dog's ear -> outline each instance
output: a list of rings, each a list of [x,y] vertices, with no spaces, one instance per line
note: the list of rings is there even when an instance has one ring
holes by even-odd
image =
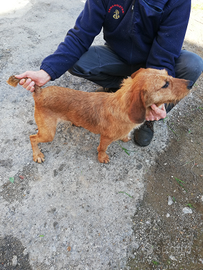
[[[132,80],[137,74],[143,70],[145,69],[143,68],[141,68],[135,72],[132,74],[131,75]]]
[[[131,99],[130,105],[128,113],[129,119],[134,123],[140,124],[141,123],[145,121],[146,113],[146,107],[144,97],[146,91],[142,90],[138,91],[133,91],[133,93]]]

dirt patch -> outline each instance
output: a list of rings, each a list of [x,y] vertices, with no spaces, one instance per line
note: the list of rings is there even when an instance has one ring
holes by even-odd
[[[26,251],[26,249],[22,244],[19,239],[16,238],[11,236],[7,236],[4,238],[0,238],[0,262],[1,262],[0,266],[0,270],[11,270],[16,269],[14,270],[19,270],[23,269],[30,270],[32,269],[29,263],[29,256]]]

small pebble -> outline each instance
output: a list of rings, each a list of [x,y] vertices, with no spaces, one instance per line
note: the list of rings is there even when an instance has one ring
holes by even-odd
[[[168,205],[172,205],[173,203],[173,201],[171,197],[172,196],[168,196]]]
[[[17,256],[14,255],[12,259],[12,266],[15,266],[13,267],[17,266],[18,262],[17,261]]]
[[[178,261],[177,260],[173,255],[170,255],[169,258],[174,261]]]
[[[192,209],[188,207],[184,207],[182,211],[183,211],[184,214],[192,214],[193,213]]]

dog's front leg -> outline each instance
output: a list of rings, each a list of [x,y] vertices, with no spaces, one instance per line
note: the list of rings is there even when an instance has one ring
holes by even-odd
[[[128,134],[126,137],[120,139],[124,142],[127,142],[131,140],[131,139]]]
[[[113,141],[113,140],[107,137],[101,135],[100,139],[100,143],[97,149],[98,153],[98,160],[102,163],[108,163],[109,161],[109,157],[106,153],[106,151],[108,147]]]

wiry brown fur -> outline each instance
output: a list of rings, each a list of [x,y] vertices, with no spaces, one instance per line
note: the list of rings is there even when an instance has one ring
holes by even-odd
[[[144,69],[140,69],[129,78],[125,79],[120,89],[115,93],[89,92],[84,92],[67,88],[55,86],[50,86],[42,89],[36,85],[33,95],[35,102],[35,120],[38,127],[38,133],[30,136],[30,139],[33,151],[33,160],[40,163],[44,161],[44,156],[40,151],[38,147],[38,143],[43,142],[48,142],[52,141],[55,135],[57,123],[62,120],[71,121],[74,125],[83,127],[96,134],[100,134],[101,136],[98,148],[98,158],[101,163],[109,163],[109,158],[106,152],[107,148],[112,142],[120,139],[124,141],[129,141],[128,134],[133,128],[138,127],[145,121],[146,114],[152,104],[160,105],[165,103],[174,102],[181,99],[188,94],[188,81],[173,78],[164,70]],[[11,76],[7,82],[11,85],[16,86],[19,81],[15,76]],[[167,80],[170,85],[166,88],[162,88],[165,84]]]

